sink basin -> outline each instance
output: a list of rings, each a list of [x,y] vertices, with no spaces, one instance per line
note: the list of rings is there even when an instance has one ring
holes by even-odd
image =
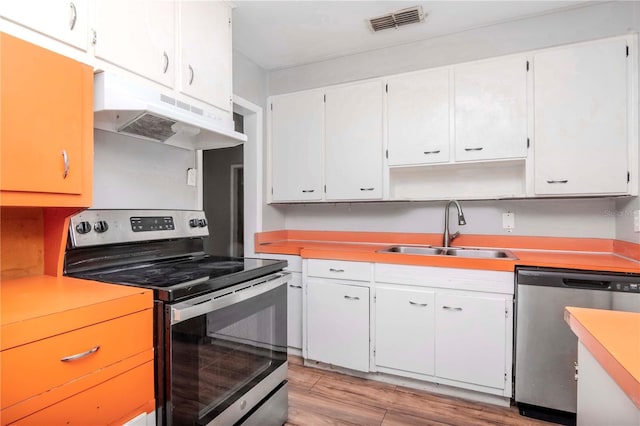
[[[443,254],[450,256],[472,258],[498,258],[515,259],[515,257],[509,252],[505,250],[485,249],[468,248],[445,248]]]
[[[430,255],[439,255],[443,254],[443,249],[438,247],[424,246],[393,246],[380,250],[377,252],[386,253],[396,253],[407,254]]]
[[[426,255],[449,256],[455,257],[474,258],[501,259],[517,259],[510,251],[502,250],[477,248],[455,247],[443,248],[445,247],[419,246],[391,246],[377,251],[380,253],[392,253],[405,254]]]

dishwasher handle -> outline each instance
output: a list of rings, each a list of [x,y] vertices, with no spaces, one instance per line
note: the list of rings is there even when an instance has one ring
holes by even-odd
[[[598,289],[605,290],[611,288],[611,282],[609,281],[588,280],[582,279],[567,278],[563,278],[562,281],[565,287],[581,289]]]

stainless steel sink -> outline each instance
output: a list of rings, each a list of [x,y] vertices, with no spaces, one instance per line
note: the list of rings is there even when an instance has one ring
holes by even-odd
[[[407,254],[430,255],[439,255],[443,254],[443,248],[439,248],[428,246],[393,246],[380,250],[377,252],[384,253],[396,253]]]
[[[446,256],[470,258],[505,259],[517,259],[512,253],[506,250],[487,249],[481,248],[455,247],[450,247],[446,248],[442,247],[424,246],[391,246],[377,251],[380,253],[391,253],[406,254],[427,255]]]

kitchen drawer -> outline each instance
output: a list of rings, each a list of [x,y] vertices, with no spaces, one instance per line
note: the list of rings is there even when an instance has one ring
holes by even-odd
[[[370,263],[362,262],[343,261],[335,260],[325,260],[309,259],[307,266],[307,276],[322,277],[336,279],[370,281],[372,276]]]
[[[10,349],[2,352],[0,362],[2,374],[1,387],[1,404],[4,409],[26,399],[60,386],[149,349],[153,347],[152,334],[153,319],[152,310],[149,309],[62,334]],[[97,346],[99,349],[83,357],[62,361],[66,357],[86,353]]]
[[[122,413],[130,413],[132,418],[148,409],[148,402],[154,398],[154,372],[153,361],[149,361],[135,368],[41,410],[10,424],[15,425],[75,424],[84,425],[113,424],[117,421],[130,420],[121,418]]]

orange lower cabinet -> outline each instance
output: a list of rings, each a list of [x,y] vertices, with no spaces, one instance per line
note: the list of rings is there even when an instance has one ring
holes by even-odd
[[[154,385],[154,373],[153,360],[102,383],[12,423],[12,425],[110,425],[122,420],[122,413],[131,413],[131,418],[146,411],[149,405],[149,401],[153,399]],[[124,419],[125,422],[131,419]]]

